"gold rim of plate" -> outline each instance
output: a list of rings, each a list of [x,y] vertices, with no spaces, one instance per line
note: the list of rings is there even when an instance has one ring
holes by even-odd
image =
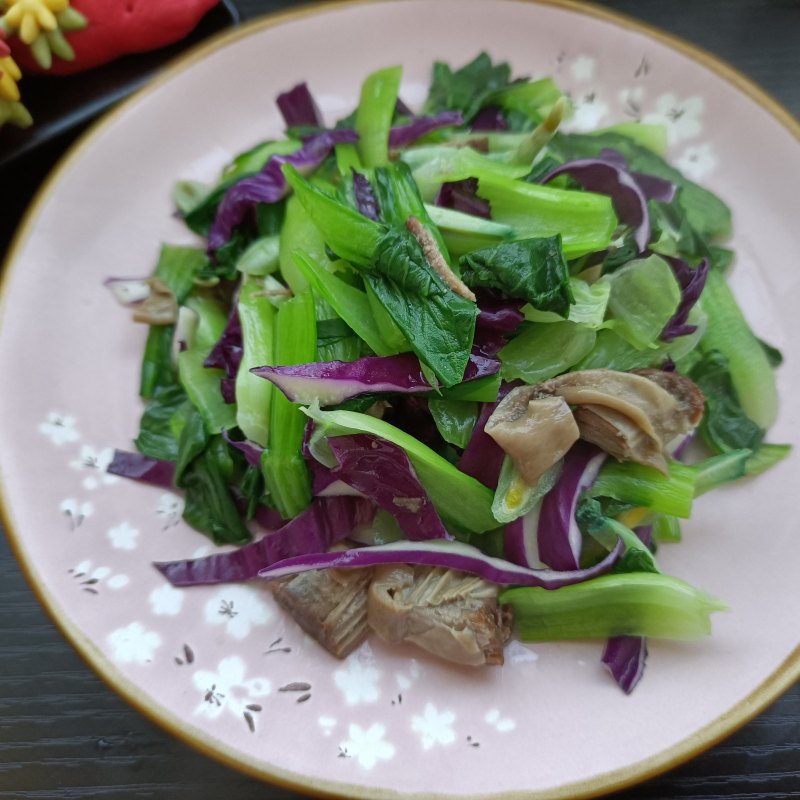
[[[119,673],[97,646],[67,617],[39,578],[23,547],[21,536],[13,527],[8,504],[0,484],[0,519],[5,527],[12,550],[31,589],[57,628],[106,684],[142,714],[180,740],[208,756],[242,772],[277,785],[312,796],[330,798],[364,798],[386,800],[414,797],[446,800],[450,795],[428,793],[411,795],[390,790],[309,778],[250,758],[202,731],[187,732],[182,719],[143,697],[137,686]],[[800,679],[800,643],[780,666],[744,699],[688,737],[650,758],[588,779],[537,792],[515,791],[492,795],[493,800],[578,800],[602,796],[656,776],[702,753],[747,723]],[[8,251],[0,278],[0,302],[5,302],[5,293],[17,254],[31,234],[40,207],[56,187],[62,174],[88,150],[94,140],[129,106],[217,50],[261,30],[320,13],[356,5],[377,4],[382,0],[328,0],[265,15],[195,46],[168,66],[161,74],[92,125],[70,148],[41,186],[24,215]],[[700,47],[626,15],[578,0],[517,0],[515,2],[554,6],[568,11],[600,19],[640,33],[690,58],[718,75],[765,109],[800,142],[800,124],[787,109],[742,73]],[[463,796],[458,800],[486,800],[486,795]]]

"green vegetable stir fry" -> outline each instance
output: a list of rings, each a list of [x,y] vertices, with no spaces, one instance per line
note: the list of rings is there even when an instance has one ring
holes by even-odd
[[[173,196],[182,221],[201,239],[196,247],[164,246],[152,276],[138,280],[109,279],[108,286],[149,330],[141,368],[142,420],[135,452],[117,451],[111,471],[150,483],[179,487],[186,497],[184,520],[216,543],[241,546],[208,557],[155,565],[177,586],[267,578],[278,603],[330,652],[343,657],[371,633],[394,643],[409,642],[459,664],[499,664],[512,629],[524,641],[596,637],[607,639],[603,660],[626,693],[640,680],[647,653],[646,637],[697,638],[710,632],[710,614],[725,604],[660,569],[657,550],[681,539],[680,520],[690,518],[695,497],[730,481],[759,474],[788,455],[789,446],[764,442],[778,406],[773,373],[781,355],[752,332],[724,278],[734,254],[719,242],[731,231],[730,212],[722,200],[684,177],[665,161],[665,134],[658,125],[623,124],[585,134],[563,133],[571,106],[552,79],[512,79],[511,68],[483,53],[460,69],[436,62],[425,107],[414,113],[400,99],[401,67],[384,68],[366,77],[355,111],[327,128],[308,86],[301,83],[278,97],[287,133],[238,155],[212,186],[179,181]]]

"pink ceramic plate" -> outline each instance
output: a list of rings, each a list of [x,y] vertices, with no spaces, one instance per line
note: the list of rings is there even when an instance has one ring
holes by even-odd
[[[355,106],[362,77],[375,67],[404,64],[402,95],[412,105],[422,101],[434,58],[462,64],[482,49],[511,62],[517,74],[553,74],[578,106],[573,126],[592,127],[635,118],[667,124],[673,161],[728,200],[735,214],[733,285],[759,335],[785,350],[778,386],[784,400],[800,391],[794,348],[800,340],[800,278],[791,266],[800,248],[793,212],[800,173],[796,123],[735,74],[682,46],[596,11],[512,1],[408,0],[322,7],[265,20],[203,47],[109,117],[74,150],[36,204],[15,245],[4,281],[0,367],[6,387],[0,398],[0,473],[9,532],[24,568],[59,625],[92,665],[125,697],[180,736],[231,764],[268,779],[323,793],[380,798],[400,795],[574,797],[616,788],[674,764],[731,731],[789,685],[800,672],[796,464],[791,458],[766,476],[702,498],[681,545],[662,548],[664,568],[726,600],[732,611],[715,617],[713,637],[695,644],[653,643],[646,677],[630,698],[620,691],[599,664],[600,643],[508,646],[506,667],[476,671],[449,667],[409,650],[393,650],[374,641],[341,663],[324,653],[276,609],[266,588],[256,585],[174,590],[149,564],[209,551],[205,540],[180,522],[181,497],[116,479],[104,472],[113,447],[129,447],[138,421],[137,371],[145,334],[115,305],[101,285],[107,275],[139,275],[151,269],[162,241],[191,242],[182,225],[171,216],[170,187],[175,178],[211,180],[232,154],[282,130],[272,98],[301,78],[308,81],[330,122]],[[800,419],[786,401],[771,440],[797,442]]]

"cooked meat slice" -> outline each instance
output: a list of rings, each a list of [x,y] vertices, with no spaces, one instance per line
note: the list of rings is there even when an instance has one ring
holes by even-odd
[[[679,409],[687,418],[692,427],[698,425],[702,418],[704,409],[704,397],[698,386],[689,378],[680,374],[652,368],[632,369],[632,373],[646,378],[658,384],[676,399]]]
[[[475,576],[444,568],[407,565],[389,565],[377,568],[368,592],[368,620],[370,627],[383,639],[391,643],[411,642],[448,661],[470,666],[503,665],[503,646],[510,634],[510,612],[497,605],[499,587]]]
[[[537,387],[522,386],[512,390],[500,403],[486,423],[485,430],[510,457],[523,480],[530,486],[535,486],[544,472],[562,458],[579,437],[579,429],[566,402],[562,397],[542,396]]]
[[[632,461],[652,467],[666,474],[669,470],[660,443],[641,430],[632,420],[615,410],[601,406],[587,404],[575,408],[574,416],[580,431],[580,438],[596,445],[617,459],[624,461]]]
[[[174,324],[178,318],[178,304],[175,295],[166,283],[157,277],[149,277],[146,282],[150,288],[150,292],[147,298],[133,307],[133,321],[153,325],[165,325]]]
[[[690,379],[659,370],[639,370],[629,373],[603,369],[596,369],[570,373],[545,381],[537,387],[539,392],[557,395],[573,406],[581,437],[596,444],[617,458],[634,461],[667,472],[666,447],[675,437],[688,433],[697,425],[702,417],[704,401],[701,392]]]
[[[286,610],[305,631],[336,657],[344,658],[366,639],[369,631],[367,623],[367,591],[372,574],[372,569],[359,568],[342,570],[331,569],[306,571],[289,578],[276,581],[272,584],[274,596],[279,605]]]

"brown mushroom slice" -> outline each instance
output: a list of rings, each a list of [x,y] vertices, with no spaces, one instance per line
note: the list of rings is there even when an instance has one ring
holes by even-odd
[[[510,634],[510,612],[497,605],[499,587],[476,576],[445,568],[398,564],[378,567],[368,592],[368,619],[370,627],[384,640],[393,643],[413,643],[433,654],[451,662],[470,666],[503,665],[503,646]]]
[[[372,574],[372,569],[310,570],[273,583],[273,593],[277,603],[289,613],[301,628],[336,657],[344,658],[365,640],[369,632],[367,621],[367,592]]]
[[[616,410],[601,406],[588,404],[577,407],[573,413],[580,431],[580,437],[584,440],[592,443],[619,460],[636,462],[656,469],[668,475],[668,468],[661,442],[654,439],[643,431],[630,419]]]
[[[566,401],[562,397],[542,396],[537,387],[522,386],[512,390],[499,404],[486,423],[485,430],[508,455],[525,483],[534,487],[543,474],[564,456],[579,437],[579,430]]]

